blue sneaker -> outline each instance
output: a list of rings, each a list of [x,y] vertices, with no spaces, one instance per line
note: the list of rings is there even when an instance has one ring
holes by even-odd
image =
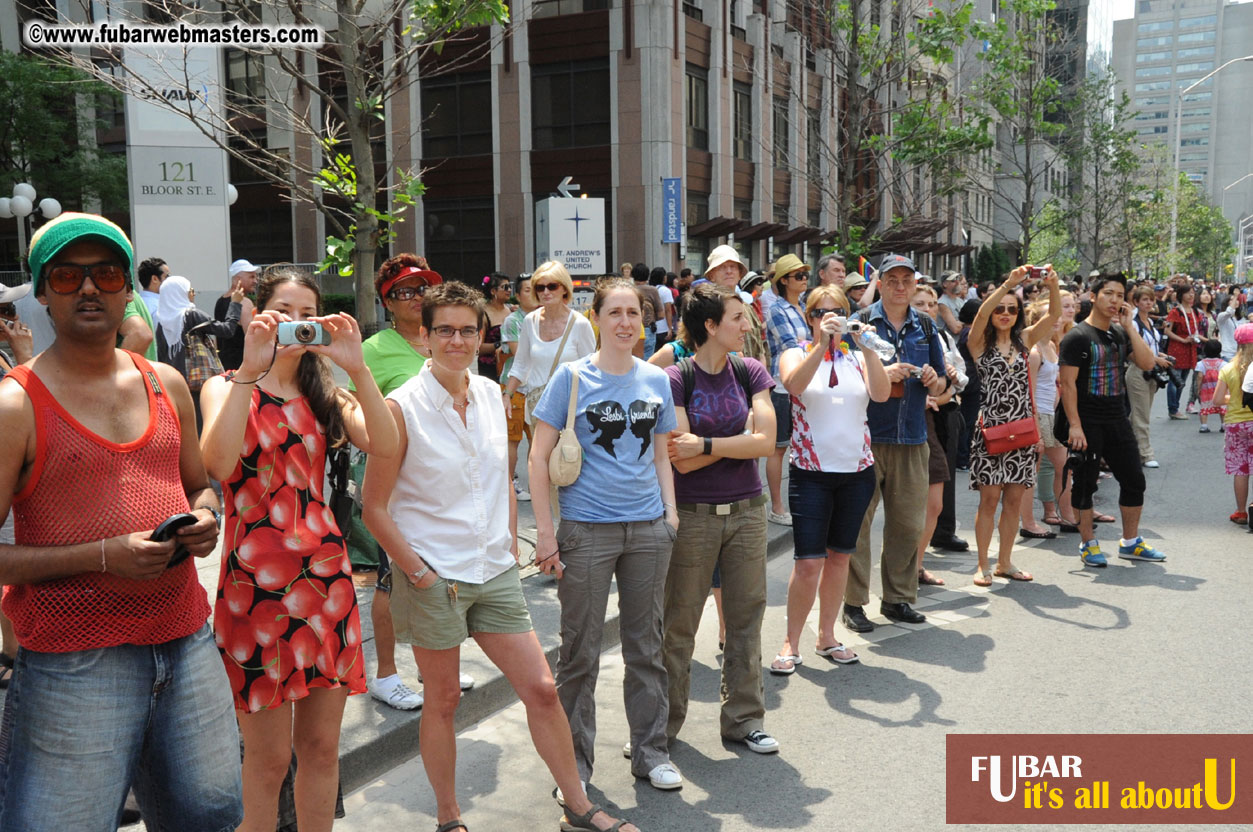
[[[1085,566],[1103,568],[1107,566],[1107,561],[1100,548],[1099,542],[1094,541],[1090,543],[1081,545],[1080,549],[1081,559]]]
[[[1119,552],[1119,558],[1137,561],[1158,562],[1163,562],[1166,558],[1165,554],[1160,552],[1141,540],[1137,540],[1133,543],[1120,545]]]

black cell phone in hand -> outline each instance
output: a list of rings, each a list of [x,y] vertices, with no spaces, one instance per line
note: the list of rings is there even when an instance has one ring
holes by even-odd
[[[180,513],[171,516],[161,523],[153,532],[149,540],[157,542],[163,542],[173,539],[179,529],[197,522],[199,518],[190,513]],[[166,567],[168,569],[176,566],[189,557],[190,553],[185,545],[178,544]]]

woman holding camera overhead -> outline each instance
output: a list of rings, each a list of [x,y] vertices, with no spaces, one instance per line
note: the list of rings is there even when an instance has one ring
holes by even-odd
[[[983,393],[981,410],[971,437],[970,486],[981,494],[975,522],[979,566],[973,583],[977,586],[991,586],[993,576],[1028,582],[1033,576],[1011,564],[1011,551],[1018,533],[1021,504],[1025,490],[1034,485],[1036,476],[1036,448],[1039,438],[1029,365],[1029,349],[1050,336],[1061,313],[1061,300],[1057,274],[1049,267],[1020,266],[983,301],[969,334],[968,348],[975,361]],[[1049,291],[1048,313],[1027,329],[1021,299],[1013,292],[1028,275],[1039,276]],[[988,571],[989,553],[998,502],[1001,506],[999,560],[995,574]]]
[[[337,794],[339,730],[347,694],[366,692],[359,612],[344,540],[322,488],[327,450],[351,441],[371,455],[390,456],[398,450],[397,429],[364,360],[357,321],[344,314],[320,316],[320,293],[313,278],[293,266],[269,269],[257,285],[256,314],[247,328],[240,370],[207,381],[201,395],[205,424],[200,446],[208,473],[222,482],[225,511],[222,564],[213,623],[233,692],[243,741],[244,820],[240,830],[274,830],[279,793],[294,748],[298,763],[295,785],[296,812],[300,828],[331,828]],[[356,399],[335,387],[328,359],[344,370],[357,386]]]
[[[1170,420],[1187,420],[1187,414],[1179,412],[1182,394],[1188,381],[1188,375],[1196,368],[1198,357],[1198,346],[1205,337],[1205,319],[1193,306],[1197,294],[1191,283],[1183,282],[1175,286],[1178,303],[1167,315],[1163,332],[1166,338],[1166,352],[1174,360],[1167,389],[1168,411]]]

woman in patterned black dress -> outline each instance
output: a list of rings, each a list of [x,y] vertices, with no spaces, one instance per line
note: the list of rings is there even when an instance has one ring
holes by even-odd
[[[1011,550],[1017,534],[1021,503],[1025,490],[1035,483],[1035,450],[1033,445],[995,455],[988,452],[980,427],[991,427],[1023,419],[1034,419],[1028,356],[1032,346],[1049,336],[1062,311],[1057,275],[1049,266],[1042,282],[1050,291],[1048,313],[1024,332],[1024,311],[1020,297],[1014,291],[1028,274],[1031,266],[1020,266],[983,301],[970,330],[968,348],[977,368],[982,391],[982,405],[976,429],[972,431],[970,485],[981,494],[975,522],[979,569],[973,582],[978,586],[991,586],[993,574],[988,571],[990,547],[998,502],[1003,506],[999,523],[1000,545],[995,576],[1030,582],[1033,576],[1011,564]]]

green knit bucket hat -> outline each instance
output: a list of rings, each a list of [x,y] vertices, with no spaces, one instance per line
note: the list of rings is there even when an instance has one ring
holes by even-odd
[[[43,267],[68,245],[85,240],[94,240],[105,244],[114,249],[122,258],[132,289],[134,284],[132,272],[133,256],[132,244],[119,226],[100,215],[71,212],[67,212],[46,223],[34,232],[29,248],[28,262],[33,278],[33,291],[38,294],[43,277]]]

